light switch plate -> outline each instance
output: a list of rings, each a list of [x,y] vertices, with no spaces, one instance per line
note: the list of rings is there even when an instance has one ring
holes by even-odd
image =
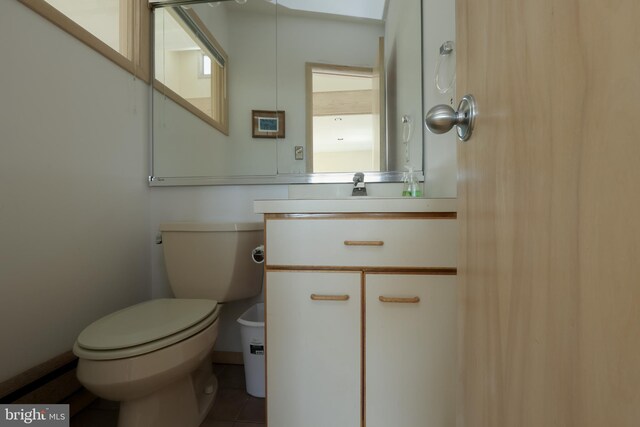
[[[303,146],[296,146],[294,147],[295,153],[295,160],[303,160],[304,158],[304,151]]]

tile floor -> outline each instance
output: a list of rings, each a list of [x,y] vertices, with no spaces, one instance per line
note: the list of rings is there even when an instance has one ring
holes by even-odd
[[[248,395],[245,390],[244,366],[239,365],[214,365],[214,370],[219,382],[219,390],[213,407],[200,427],[265,427],[265,400]],[[70,427],[117,427],[118,407],[117,403],[99,399],[71,419]]]

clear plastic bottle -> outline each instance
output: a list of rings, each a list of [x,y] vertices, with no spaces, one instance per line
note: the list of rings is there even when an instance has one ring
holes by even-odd
[[[412,176],[411,181],[411,197],[421,197],[424,195],[423,194],[420,182],[419,182],[417,174],[412,172],[411,175]]]
[[[410,176],[412,175],[412,171],[410,167],[407,167],[407,171],[403,173],[403,185],[402,196],[405,197],[411,197],[411,180]]]
[[[413,171],[412,167],[408,166],[407,168],[408,170],[403,175],[403,186],[402,197],[422,197],[422,190],[418,178],[417,174]]]

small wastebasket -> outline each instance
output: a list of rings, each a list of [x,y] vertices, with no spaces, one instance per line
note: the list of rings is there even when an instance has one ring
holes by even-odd
[[[265,368],[264,319],[264,303],[258,303],[243,313],[237,320],[241,327],[241,336],[243,352],[243,357],[247,392],[251,395],[257,397],[265,398]]]

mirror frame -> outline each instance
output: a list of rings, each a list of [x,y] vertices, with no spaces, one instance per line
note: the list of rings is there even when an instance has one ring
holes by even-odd
[[[151,108],[149,116],[149,143],[150,147],[148,184],[152,187],[181,186],[247,185],[305,184],[353,183],[354,172],[334,173],[317,173],[233,176],[223,177],[205,176],[183,177],[160,177],[154,175],[154,110],[153,106],[154,86],[149,84],[149,101]],[[364,172],[366,182],[383,183],[395,183],[403,181],[403,171],[380,171],[378,172]],[[149,6],[152,14],[154,9],[159,8],[207,3],[212,0],[149,0]],[[424,181],[425,164],[424,160],[425,146],[423,120],[420,116],[417,126],[420,130],[422,146],[421,170],[414,171],[420,181]],[[420,90],[422,114],[425,110],[424,87],[424,55],[422,52]],[[150,19],[150,38],[149,48],[150,52],[150,66],[155,62],[153,43],[155,31],[153,19]],[[423,43],[424,33],[422,2],[420,2],[420,47]],[[231,0],[216,0],[220,1],[233,1]],[[154,79],[152,74],[150,81]]]

